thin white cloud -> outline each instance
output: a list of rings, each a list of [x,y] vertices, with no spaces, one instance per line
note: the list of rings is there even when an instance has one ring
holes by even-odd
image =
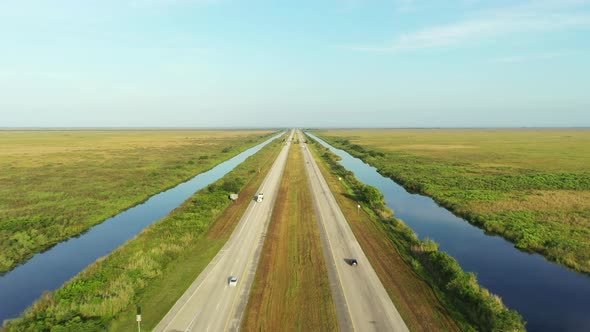
[[[569,29],[579,27],[590,27],[590,13],[579,13],[575,10],[578,5],[588,3],[588,1],[576,0],[569,1],[565,0],[558,5],[556,1],[546,1],[500,9],[478,14],[473,18],[449,24],[430,27],[401,34],[396,38],[392,44],[386,46],[358,47],[352,48],[360,51],[393,52],[421,49],[457,46],[476,42],[487,39],[514,33],[525,33]]]
[[[142,8],[162,7],[171,6],[185,5],[202,4],[214,2],[216,0],[131,0],[127,2],[131,7]]]
[[[503,64],[507,64],[520,63],[532,61],[550,60],[563,57],[572,54],[572,52],[554,52],[552,53],[533,54],[525,55],[514,55],[498,57],[490,59],[489,62]]]

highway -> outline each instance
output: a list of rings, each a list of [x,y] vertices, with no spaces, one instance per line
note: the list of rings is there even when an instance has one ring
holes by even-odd
[[[319,169],[306,144],[301,144],[306,168],[318,218],[329,274],[330,281],[341,331],[409,331],[398,312],[378,277],[361,248]],[[346,260],[353,258],[358,260],[358,266],[354,267],[349,265]],[[303,135],[298,131],[300,141],[304,140]]]
[[[251,286],[253,282],[264,238],[279,187],[286,162],[289,149],[294,132],[292,130],[286,144],[282,149],[258,191],[264,193],[264,200],[258,203],[252,200],[233,233],[225,245],[156,327],[154,331],[184,332],[193,331],[205,332],[210,331],[235,331],[239,330],[241,319],[247,303]],[[231,287],[227,284],[231,275],[239,278],[236,287]]]

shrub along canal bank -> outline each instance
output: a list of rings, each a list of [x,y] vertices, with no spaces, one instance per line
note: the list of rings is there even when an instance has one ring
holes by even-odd
[[[424,239],[428,237],[440,244],[440,250],[448,253],[457,260],[464,270],[475,273],[480,284],[501,297],[503,302],[523,315],[530,331],[587,331],[590,321],[588,314],[590,310],[590,279],[584,275],[547,261],[542,256],[519,251],[509,242],[497,236],[491,236],[439,206],[431,198],[409,193],[390,179],[379,174],[375,168],[368,165],[344,151],[331,147],[327,143],[318,140],[341,158],[340,164],[355,174],[362,182],[376,187],[384,194],[387,205],[395,210],[396,217],[402,220]]]
[[[327,142],[376,167],[381,174],[394,180],[409,190],[432,197],[437,203],[491,233],[501,235],[523,250],[540,253],[549,259],[579,271],[590,273],[590,151],[590,129],[560,129],[482,130],[368,130],[319,132]]]
[[[360,182],[353,174],[338,163],[339,157],[311,139],[310,146],[328,167],[332,177],[337,176],[346,192],[338,194],[340,205],[346,199],[360,203],[371,222],[360,222],[354,216],[359,213],[346,208],[349,221],[356,236],[367,253],[389,293],[405,320],[412,330],[458,330],[449,316],[458,324],[463,331],[524,331],[524,323],[519,314],[505,307],[500,299],[478,284],[475,275],[464,272],[456,261],[446,253],[438,251],[437,245],[431,240],[420,241],[412,230],[400,220],[392,217],[393,212],[386,207],[383,196],[378,189]],[[385,256],[401,256],[394,264],[399,266],[379,266],[384,258],[377,255],[389,249]],[[428,284],[437,296],[434,296],[422,283]],[[386,269],[396,269],[395,275]],[[440,301],[446,310],[436,304]],[[372,233],[366,230],[372,228]],[[406,265],[405,269],[399,265]]]
[[[144,228],[163,217],[192,195],[195,191],[208,185],[169,216],[147,228],[138,236],[106,257],[99,260],[55,292],[46,294],[28,309],[23,318],[12,321],[9,325],[11,331],[48,330],[52,327],[71,325],[70,331],[86,328],[104,330],[112,320],[126,310],[130,312],[140,296],[149,290],[148,286],[170,274],[166,272],[167,266],[183,257],[188,260],[193,257],[182,255],[199,244],[213,222],[229,204],[228,193],[248,185],[262,173],[283,142],[271,139],[266,142],[241,154],[192,180],[166,192],[155,196],[142,205],[122,213],[119,220],[97,226],[79,238],[72,239],[40,255],[0,279],[2,308],[10,311],[1,318],[13,317],[41,295],[41,291],[58,287],[95,259],[106,254],[137,234]],[[206,266],[206,259],[213,256],[224,240],[211,240],[212,244],[199,247],[197,261],[202,258],[202,267]],[[172,293],[170,307],[186,288],[179,287],[177,296]],[[173,291],[174,287],[162,287],[162,295]],[[148,314],[145,319],[147,324],[156,324]],[[17,301],[24,295],[29,296],[24,304]],[[195,278],[181,279],[188,286]],[[89,261],[79,267],[81,257]],[[44,286],[47,282],[55,284],[52,288]],[[113,237],[117,237],[118,244],[112,244]],[[229,174],[213,184],[210,184],[224,175]],[[182,277],[185,273],[181,271],[177,274]],[[165,301],[156,306],[161,308]],[[69,273],[63,274],[64,268]]]

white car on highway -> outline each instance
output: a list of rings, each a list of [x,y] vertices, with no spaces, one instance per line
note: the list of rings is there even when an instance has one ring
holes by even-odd
[[[234,276],[231,276],[228,281],[228,285],[231,287],[235,287],[237,284],[238,278]]]

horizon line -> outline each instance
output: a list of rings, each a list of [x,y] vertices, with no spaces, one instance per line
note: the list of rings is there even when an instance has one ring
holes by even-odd
[[[397,126],[385,127],[329,126],[306,127],[304,126],[262,126],[226,127],[218,126],[204,127],[191,126],[187,127],[179,126],[97,126],[66,126],[62,127],[56,126],[15,126],[13,127],[0,127],[0,131],[11,131],[22,130],[26,131],[45,130],[78,130],[82,131],[87,130],[262,130],[276,130],[296,128],[300,128],[308,130],[319,129],[590,129],[590,126],[431,126]]]

